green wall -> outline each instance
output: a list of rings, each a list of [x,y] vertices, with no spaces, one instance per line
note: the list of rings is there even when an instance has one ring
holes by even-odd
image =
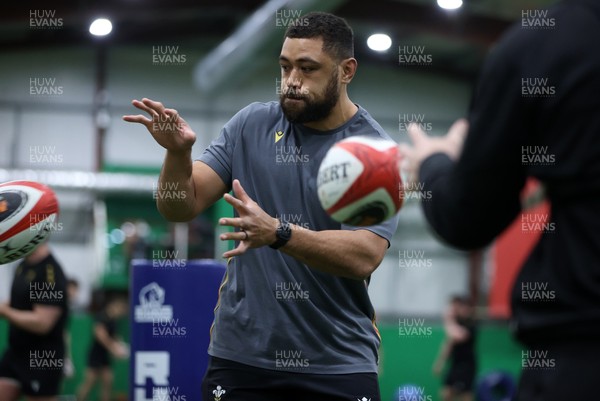
[[[433,375],[431,369],[433,361],[437,355],[443,336],[443,329],[439,326],[432,326],[430,335],[412,337],[400,336],[397,324],[380,324],[379,328],[382,336],[382,344],[380,352],[380,382],[382,401],[393,401],[394,391],[402,384],[410,383],[423,388],[432,401],[439,401],[440,378]],[[519,375],[521,355],[521,347],[512,340],[505,325],[486,324],[480,328],[477,344],[479,359],[479,375],[494,370],[504,370],[510,372],[516,379]],[[71,333],[73,358],[76,368],[76,375],[63,383],[63,395],[75,394],[76,388],[83,378],[88,350],[91,341],[93,321],[88,315],[76,315],[71,318],[69,328]],[[114,400],[126,400],[129,378],[128,361],[113,361],[115,375]],[[7,336],[7,325],[5,320],[0,320],[0,350],[5,351]],[[129,329],[127,320],[120,321],[118,332],[129,343]],[[96,400],[95,393],[90,396],[90,401]]]
[[[433,361],[437,357],[444,335],[442,326],[432,326],[430,335],[411,336],[400,336],[398,324],[392,325],[379,325],[382,341],[380,352],[380,385],[382,401],[398,401],[393,399],[394,392],[402,384],[412,384],[424,389],[424,396],[430,396],[432,401],[439,401],[439,391],[443,374],[439,377],[434,376],[432,372]],[[505,325],[486,324],[479,329],[477,343],[478,365],[478,377],[492,370],[502,370],[511,373],[516,380],[519,376],[521,360],[521,347],[511,337]]]

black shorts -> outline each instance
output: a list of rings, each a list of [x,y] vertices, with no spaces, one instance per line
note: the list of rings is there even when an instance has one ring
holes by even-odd
[[[202,385],[203,400],[232,401],[343,401],[381,401],[377,373],[336,374],[319,374],[297,373],[258,368],[219,358],[209,357],[209,364]]]
[[[31,355],[29,350],[16,350],[8,348],[0,361],[0,377],[15,380],[20,384],[22,393],[28,396],[57,396],[60,392],[61,381],[63,376],[63,367],[64,357],[63,353],[54,352],[50,350],[50,354],[44,354],[43,351],[35,351],[37,354]]]
[[[600,365],[600,341],[595,339],[568,342],[560,344],[542,345],[529,348],[528,352],[534,358],[522,358],[522,371],[516,401],[553,401],[576,400],[600,400],[600,383],[599,379]]]
[[[102,349],[92,348],[89,353],[88,356],[87,366],[93,369],[99,369],[106,368],[111,366],[111,360],[108,350]]]
[[[473,390],[474,381],[476,373],[476,364],[472,361],[453,361],[448,371],[444,380],[444,387],[450,387],[458,394],[474,391]]]

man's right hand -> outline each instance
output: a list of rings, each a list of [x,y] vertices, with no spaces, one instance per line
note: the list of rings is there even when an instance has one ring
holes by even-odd
[[[143,97],[142,101],[134,100],[131,102],[135,107],[149,114],[150,118],[140,114],[136,115],[127,115],[123,116],[123,121],[139,123],[145,126],[159,144],[169,151],[177,153],[190,151],[196,139],[196,135],[185,120],[179,116],[176,110],[165,108],[163,104]]]
[[[147,113],[150,118],[144,115],[129,115],[123,116],[123,121],[138,123],[144,125],[159,144],[167,150],[159,179],[159,191],[157,191],[157,207],[159,211],[167,220],[175,222],[187,222],[204,211],[229,191],[228,186],[216,172],[203,161],[192,161],[192,147],[196,140],[196,135],[184,119],[180,117],[175,109],[166,109],[161,103],[143,97],[142,101],[133,100],[132,104],[137,108]],[[171,197],[160,195],[164,191],[178,191],[178,196]]]

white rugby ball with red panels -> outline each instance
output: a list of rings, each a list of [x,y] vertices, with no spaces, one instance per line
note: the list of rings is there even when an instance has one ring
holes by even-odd
[[[59,211],[57,199],[53,191],[45,185],[31,181],[13,181],[0,184],[0,264],[8,263],[28,255],[41,243],[48,237],[57,219]]]
[[[402,184],[400,173],[400,155],[396,143],[390,140],[380,139],[374,137],[354,136],[340,141],[333,145],[327,153],[320,166],[317,180],[318,196],[323,208],[334,220],[348,225],[359,226],[367,226],[377,224],[393,217],[400,209],[403,203]]]

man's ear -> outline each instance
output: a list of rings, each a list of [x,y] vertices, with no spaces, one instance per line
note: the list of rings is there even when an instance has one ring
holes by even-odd
[[[341,82],[345,84],[349,84],[352,80],[356,72],[357,68],[357,60],[354,58],[350,58],[343,60],[340,64],[341,70],[342,68]]]

